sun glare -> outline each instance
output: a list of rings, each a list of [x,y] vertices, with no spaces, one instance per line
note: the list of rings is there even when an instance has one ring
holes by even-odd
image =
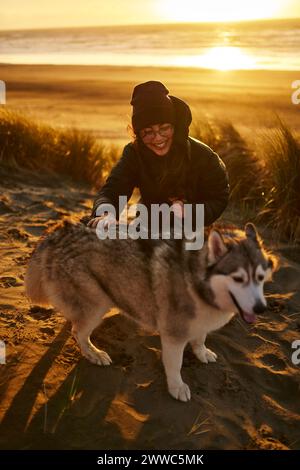
[[[282,6],[282,0],[252,0],[249,2],[244,2],[240,0],[178,0],[163,0],[159,2],[160,15],[167,21],[185,22],[218,21],[233,21],[257,19],[269,18],[274,16],[278,12]]]
[[[200,67],[219,70],[223,71],[239,69],[251,69],[255,68],[255,59],[246,54],[238,47],[215,47],[208,50],[205,54],[178,58],[175,65],[191,67]]]

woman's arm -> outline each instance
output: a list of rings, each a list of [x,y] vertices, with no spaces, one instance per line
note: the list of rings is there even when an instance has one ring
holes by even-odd
[[[204,203],[204,222],[205,226],[211,225],[222,213],[228,204],[229,196],[229,184],[227,171],[224,163],[218,155],[207,147],[205,153],[201,155],[198,160],[199,164],[198,173],[199,171],[199,180],[196,191],[196,203]],[[193,208],[193,219],[194,221],[195,208]]]
[[[123,153],[120,159],[113,168],[105,183],[97,195],[94,202],[92,213],[92,217],[96,217],[98,207],[103,204],[110,204],[115,208],[116,214],[117,220],[124,207],[121,207],[119,212],[119,196],[126,196],[128,201],[130,198],[134,188],[138,185],[137,172],[137,161],[134,149],[130,143],[124,147]]]

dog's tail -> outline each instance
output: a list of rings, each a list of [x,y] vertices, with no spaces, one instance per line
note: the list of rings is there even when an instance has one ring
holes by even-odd
[[[35,252],[30,260],[28,265],[27,270],[25,277],[25,292],[30,301],[34,304],[44,306],[49,305],[49,301],[45,292],[44,279],[43,272],[42,271],[41,260],[39,256],[35,256]]]

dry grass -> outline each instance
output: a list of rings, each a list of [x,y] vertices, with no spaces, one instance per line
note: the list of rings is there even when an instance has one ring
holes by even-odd
[[[274,127],[274,131],[265,135],[254,152],[250,142],[246,142],[229,122],[212,122],[207,118],[203,117],[194,124],[192,131],[193,136],[204,142],[215,150],[225,162],[228,171],[231,190],[231,202],[239,207],[242,219],[250,210],[254,217],[254,221],[262,221],[273,229],[274,237],[278,239],[287,239],[292,242],[300,242],[300,145],[296,138],[285,124],[278,117]]]
[[[113,161],[115,161],[117,152],[115,147],[107,147],[93,138],[90,134],[74,129],[56,129],[29,119],[23,115],[4,109],[0,113],[0,162],[1,166],[12,169],[26,169],[35,172],[50,171],[69,177],[74,180],[90,184],[92,186],[99,186]]]
[[[255,206],[261,197],[261,191],[260,182],[257,178],[257,174],[262,174],[263,170],[263,165],[261,161],[230,122],[222,121],[216,121],[212,122],[203,116],[201,120],[197,120],[193,125],[192,131],[192,135],[196,138],[204,142],[220,155],[226,165],[229,176],[231,190],[230,197],[232,202],[251,206]]]
[[[261,147],[261,159],[263,160],[266,170],[263,185],[265,196],[265,204],[261,209],[259,215],[261,219],[270,224],[279,237],[283,237],[291,241],[300,241],[300,145],[296,138],[286,125],[278,118],[277,126],[273,132],[264,136],[264,143]]]

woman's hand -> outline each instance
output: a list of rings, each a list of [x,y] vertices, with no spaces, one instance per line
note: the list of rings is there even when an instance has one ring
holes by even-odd
[[[97,228],[98,223],[101,222],[102,226],[101,228],[105,230],[111,225],[113,224],[117,224],[117,220],[116,219],[112,213],[108,213],[100,216],[95,217],[88,222],[87,226],[91,228]]]

